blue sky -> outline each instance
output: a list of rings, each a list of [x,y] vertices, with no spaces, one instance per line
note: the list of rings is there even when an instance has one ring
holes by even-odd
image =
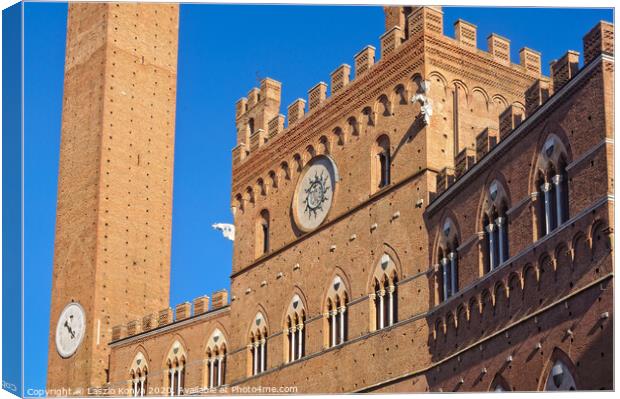
[[[268,76],[283,82],[282,114],[295,98],[307,96],[307,90],[320,81],[329,81],[329,73],[342,63],[353,65],[353,55],[369,43],[379,49],[379,37],[384,31],[384,18],[381,7],[182,5],[180,20],[174,189],[171,294],[170,303],[173,305],[228,286],[231,267],[232,244],[210,227],[213,222],[232,222],[229,203],[231,175],[231,150],[235,145],[234,102],[259,83],[257,79]],[[27,3],[25,7],[25,262],[25,388],[45,388],[48,335],[62,95],[67,4],[58,3]],[[513,62],[518,62],[518,49],[526,46],[542,52],[544,73],[548,74],[549,61],[561,56],[568,49],[582,50],[582,36],[601,19],[612,21],[612,10],[444,7],[445,34],[453,36],[452,22],[462,18],[477,25],[479,47],[486,50],[486,37],[493,31],[510,39]]]

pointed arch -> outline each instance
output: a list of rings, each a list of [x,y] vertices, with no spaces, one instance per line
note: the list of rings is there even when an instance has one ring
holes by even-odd
[[[478,225],[481,227],[484,238],[482,247],[483,257],[482,272],[488,273],[501,265],[509,259],[509,220],[507,212],[510,207],[510,197],[502,175],[498,173],[491,181],[487,183],[481,197],[481,204],[479,210]]]
[[[184,344],[181,337],[175,334],[175,339],[170,346],[164,361],[164,368],[166,372],[164,380],[166,381],[166,388],[169,390],[170,396],[176,396],[184,394],[185,384],[185,378],[187,359],[187,355]]]
[[[139,396],[141,397],[146,395],[148,391],[148,372],[149,374],[148,357],[143,353],[147,353],[141,344],[137,349],[129,369],[129,373],[130,387],[132,396]]]
[[[348,320],[347,307],[350,297],[350,291],[348,287],[348,282],[338,272],[332,279],[327,288],[324,300],[324,346],[331,347],[341,344],[345,342],[348,328]]]
[[[299,289],[296,289],[290,301],[286,311],[283,324],[285,329],[284,352],[286,355],[286,362],[292,362],[301,359],[305,354],[306,333],[305,322],[307,315],[305,300]]]
[[[510,391],[512,390],[510,386],[503,376],[499,373],[497,373],[493,379],[489,387],[489,391],[494,392],[499,392]]]
[[[267,350],[268,326],[268,320],[266,319],[264,310],[260,304],[256,313],[249,326],[247,334],[248,338],[246,371],[248,376],[256,375],[265,371],[267,366]]]
[[[370,325],[371,331],[380,329],[391,326],[397,321],[398,309],[398,297],[397,286],[400,274],[400,262],[394,251],[388,245],[384,244],[384,250],[376,262],[371,275],[369,286],[370,298]]]
[[[439,301],[445,301],[457,293],[459,289],[459,278],[458,267],[459,259],[458,250],[460,243],[460,233],[458,227],[450,215],[451,213],[448,209],[443,217],[442,222],[436,236],[435,243],[436,241],[434,256],[438,263],[434,279],[436,286],[436,290],[439,294]]]
[[[568,140],[562,139],[554,132],[540,137],[543,141],[539,143],[539,148],[530,183],[533,187],[532,192],[536,193],[537,200],[534,209],[534,216],[538,224],[537,228],[538,238],[546,235],[569,219],[569,201],[568,197],[569,191],[567,166],[571,160],[570,146]]]
[[[543,369],[542,375],[540,379],[541,383],[538,390],[551,391],[570,391],[577,390],[579,385],[575,366],[569,356],[563,351],[556,347],[553,351],[548,361]]]
[[[225,383],[225,368],[228,346],[226,336],[220,328],[222,326],[217,326],[210,335],[206,345],[205,353],[207,358],[205,372],[203,377],[204,385],[210,388],[219,387]]]

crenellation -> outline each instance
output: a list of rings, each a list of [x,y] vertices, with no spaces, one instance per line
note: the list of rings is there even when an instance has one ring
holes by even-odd
[[[553,85],[553,91],[556,92],[578,73],[579,69],[579,52],[573,50],[569,50],[558,60],[551,61],[551,74]]]
[[[520,50],[519,54],[520,58],[520,65],[524,68],[526,72],[531,74],[539,78],[541,74],[541,64],[542,64],[540,52],[525,47]]]
[[[209,305],[210,297],[206,295],[193,299],[193,309],[194,315],[199,315],[205,313],[209,311]]]
[[[156,327],[157,327],[157,316],[153,313],[152,313],[145,315],[142,319],[142,331],[148,331]]]
[[[507,65],[511,65],[510,54],[510,40],[499,35],[495,33],[493,33],[487,37],[487,45],[488,51],[493,57],[496,61]]]
[[[355,77],[356,79],[361,76],[369,70],[375,63],[375,52],[376,50],[374,46],[368,45],[359,52],[354,56],[355,62]]]
[[[436,179],[436,186],[437,194],[440,194],[446,190],[455,180],[455,172],[454,168],[449,167],[445,167],[437,174]]]
[[[350,78],[350,73],[351,67],[347,64],[342,64],[335,70],[331,74],[331,94],[332,96],[336,94],[342,90],[345,86],[349,84]]]
[[[222,289],[212,294],[212,306],[213,310],[226,306],[228,303],[228,292],[226,289]]]
[[[306,101],[298,97],[291,105],[289,105],[287,109],[288,113],[288,126],[289,128],[297,122],[304,117]]]
[[[191,317],[191,306],[190,302],[184,302],[175,306],[175,321],[179,321]]]
[[[267,140],[269,140],[284,130],[285,116],[281,114],[279,114],[268,122],[268,129]]]
[[[532,114],[550,97],[551,93],[551,89],[550,80],[547,78],[542,78],[536,80],[532,85],[525,93],[525,117],[528,117]]]
[[[158,315],[158,327],[164,326],[169,324],[173,322],[173,313],[172,308],[168,307],[168,308],[161,310]]]
[[[237,147],[245,143],[245,155],[242,150],[237,150],[238,154],[237,161],[242,161],[255,150],[266,142],[267,137],[265,132],[268,132],[268,123],[279,114],[280,109],[281,91],[281,83],[271,78],[263,78],[260,83],[260,88],[252,88],[248,93],[247,98],[243,98],[237,101],[236,110]],[[261,129],[264,133],[260,133]]]
[[[519,107],[514,104],[512,104],[505,109],[499,116],[499,135],[500,141],[505,139],[512,131],[522,123],[524,116],[523,109]]]
[[[422,34],[426,34],[443,35],[443,12],[440,6],[423,6],[414,8],[412,12],[408,15],[407,21],[409,33],[409,38],[413,38]]]
[[[319,82],[308,91],[308,107],[309,111],[311,111],[320,105],[327,97],[327,84],[324,82]]]
[[[127,335],[130,336],[135,335],[140,333],[142,325],[141,320],[138,319],[130,321],[127,325]]]
[[[477,26],[461,19],[458,19],[454,24],[455,39],[460,43],[467,47],[474,49],[477,49]]]
[[[260,147],[267,142],[268,137],[266,131],[261,128],[258,128],[250,137],[250,153],[251,153],[255,151]]]
[[[476,136],[476,162],[480,161],[493,147],[498,144],[499,140],[499,133],[497,129],[486,127],[481,133]]]
[[[236,103],[236,110],[235,117],[238,118],[247,111],[248,107],[247,102],[248,104],[248,99],[245,97],[241,97]]]
[[[476,161],[476,150],[472,148],[466,147],[458,153],[455,159],[455,167],[454,174],[456,180],[463,175],[473,166]]]
[[[252,109],[260,100],[260,89],[255,87],[248,92],[247,97],[247,106],[248,110]]]
[[[404,32],[400,26],[394,26],[380,37],[381,45],[381,60],[387,56],[395,51],[402,43],[404,39]]]
[[[588,64],[601,54],[614,55],[614,24],[605,21],[601,21],[583,37],[584,64]]]

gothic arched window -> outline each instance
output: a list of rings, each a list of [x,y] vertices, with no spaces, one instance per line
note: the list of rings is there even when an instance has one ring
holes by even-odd
[[[286,340],[287,346],[285,349],[288,354],[288,361],[291,362],[299,359],[303,357],[305,353],[305,330],[304,325],[306,317],[305,309],[302,301],[299,295],[294,295],[288,308],[287,312],[285,330],[286,328]]]
[[[148,367],[146,359],[142,352],[138,352],[134,358],[130,369],[131,391],[131,395],[135,397],[139,397],[146,396],[148,391],[148,386],[147,388],[148,380]]]
[[[437,281],[440,300],[445,301],[457,293],[459,289],[458,262],[458,248],[459,244],[457,230],[452,220],[448,218],[443,224],[440,234],[439,247],[437,257],[439,264]]]
[[[376,330],[391,326],[397,321],[397,304],[398,300],[397,291],[398,276],[395,264],[393,260],[388,254],[384,253],[380,259],[379,263],[375,268],[372,281],[372,292],[370,295],[372,300],[371,323],[371,329]]]
[[[348,297],[344,283],[340,277],[336,276],[330,285],[327,296],[325,313],[326,329],[328,333],[327,346],[332,347],[341,344],[346,341],[347,331],[347,309]]]
[[[267,328],[266,321],[262,313],[258,312],[253,322],[250,332],[248,350],[249,348],[249,354],[248,375],[256,375],[265,371],[266,370],[267,348]]]
[[[377,140],[374,147],[374,181],[374,185],[378,190],[389,185],[391,181],[391,168],[390,141],[388,135],[382,135]]]
[[[225,382],[225,375],[226,353],[227,349],[226,340],[222,332],[217,327],[211,335],[207,344],[206,354],[207,358],[205,381],[208,388],[213,388],[222,386]]]
[[[552,134],[546,141],[539,156],[537,164],[535,187],[537,191],[537,199],[536,214],[538,221],[538,236],[541,237],[548,234],[568,220],[569,216],[569,200],[568,175],[566,170],[568,154],[563,144],[557,136]]]
[[[256,256],[258,257],[268,253],[270,249],[270,225],[269,214],[268,210],[265,209],[260,212],[256,227]]]
[[[545,391],[572,391],[577,389],[576,384],[574,377],[566,363],[561,360],[556,360],[553,364],[550,371],[545,384]]]
[[[181,343],[177,340],[173,344],[167,356],[166,364],[167,366],[167,373],[166,377],[169,396],[175,396],[182,395],[184,391],[185,381],[185,366],[187,362],[186,353]]]
[[[508,221],[507,213],[508,207],[508,200],[507,195],[502,185],[495,179],[487,189],[485,195],[483,214],[484,251],[484,269],[485,273],[495,269],[509,258]]]

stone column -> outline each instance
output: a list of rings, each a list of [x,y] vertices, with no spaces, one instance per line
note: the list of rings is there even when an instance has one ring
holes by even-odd
[[[303,355],[303,329],[304,325],[302,324],[301,323],[298,327],[298,331],[299,335],[298,340],[298,355],[297,359],[300,359]]]
[[[217,359],[217,365],[218,363],[217,372],[217,385],[218,387],[221,386],[222,382],[222,365],[223,355],[220,355]]]
[[[261,349],[261,372],[263,372],[266,370],[265,357],[266,338],[263,338],[261,341],[260,345]]]
[[[555,188],[556,211],[557,213],[556,218],[556,222],[557,226],[561,225],[564,221],[564,205],[563,200],[564,192],[562,182],[563,184],[563,176],[559,174],[553,177],[552,181]]]
[[[554,228],[553,223],[553,216],[552,210],[553,206],[551,196],[551,191],[553,187],[551,183],[545,183],[541,186],[544,196],[545,220],[545,234],[549,234]]]
[[[449,255],[450,262],[451,268],[451,277],[450,281],[451,285],[451,295],[455,295],[458,290],[457,282],[458,282],[457,256],[456,252],[450,252]]]
[[[340,317],[340,338],[339,343],[341,344],[343,343],[345,338],[344,339],[345,317],[346,308],[347,307],[343,306],[339,309]]]
[[[336,319],[338,311],[335,309],[330,312],[331,316],[332,335],[331,340],[332,338],[332,345],[330,346],[335,346],[337,343],[336,336],[337,324]]]
[[[296,360],[296,344],[295,346],[296,340],[295,342],[296,334],[296,328],[297,327],[293,326],[290,331],[291,337],[290,341],[291,343],[291,355],[290,360],[292,361]]]
[[[508,259],[508,241],[506,229],[506,217],[499,217],[495,220],[498,227],[498,235],[499,239],[498,242],[499,258],[498,265],[501,264]]]
[[[254,373],[254,375],[258,374],[258,370],[259,350],[259,343],[257,339],[253,344],[254,364],[254,369],[253,367]]]
[[[489,223],[486,227],[486,229],[488,240],[488,245],[489,267],[489,271],[491,271],[497,266],[496,262],[495,233],[495,226],[493,223]]]
[[[389,301],[388,306],[388,310],[389,314],[388,317],[389,325],[391,326],[394,322],[394,298],[395,286],[391,284],[388,288]]]
[[[175,378],[174,378],[176,370],[174,370],[176,369],[171,367],[169,370],[170,376],[170,396],[174,396]]]
[[[449,288],[448,284],[449,280],[448,269],[448,259],[444,257],[440,261],[442,267],[443,291],[443,300],[446,301],[449,297]]]
[[[385,291],[386,290],[382,289],[379,292],[379,329],[382,329],[384,326],[384,301]]]

